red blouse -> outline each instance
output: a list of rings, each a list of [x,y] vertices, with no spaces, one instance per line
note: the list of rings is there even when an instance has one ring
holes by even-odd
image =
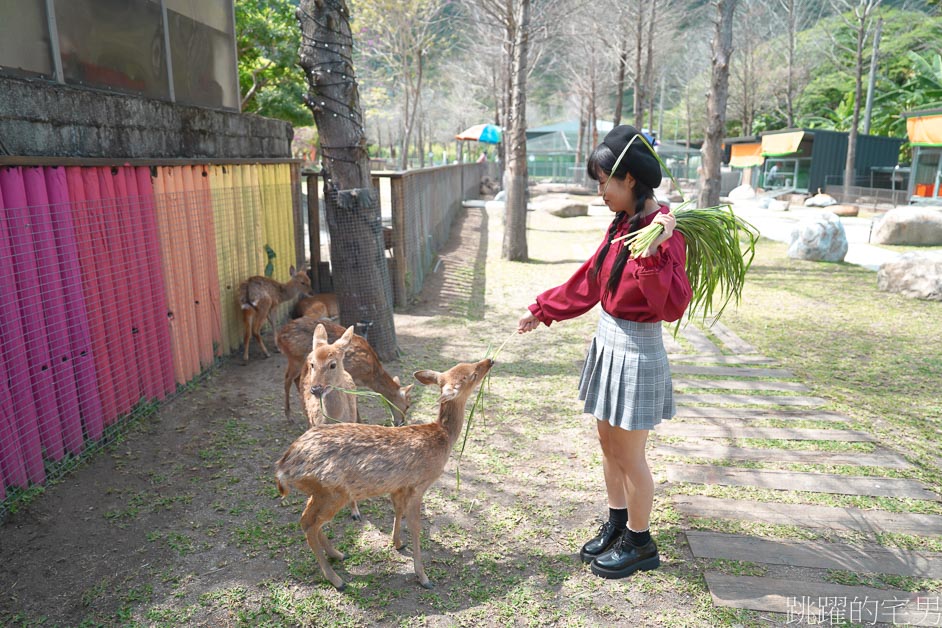
[[[686,251],[684,236],[675,230],[671,238],[661,244],[653,256],[628,260],[616,290],[612,292],[604,290],[622,242],[617,242],[611,245],[597,276],[591,275],[595,260],[605,243],[604,239],[595,254],[581,266],[568,281],[539,295],[529,309],[534,316],[548,326],[553,322],[574,318],[588,311],[601,301],[602,309],[613,317],[639,322],[676,321],[682,316],[691,299],[691,288],[685,271]],[[616,237],[627,233],[627,219],[619,227]],[[642,226],[650,225],[656,213],[642,219]],[[666,213],[670,209],[662,205],[659,213]]]

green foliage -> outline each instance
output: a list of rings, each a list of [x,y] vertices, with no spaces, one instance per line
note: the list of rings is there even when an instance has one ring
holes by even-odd
[[[301,33],[295,15],[297,0],[236,0],[235,11],[240,91],[243,111],[288,121],[297,127],[313,124],[313,117],[303,104],[303,96],[307,88],[303,72],[297,64]]]

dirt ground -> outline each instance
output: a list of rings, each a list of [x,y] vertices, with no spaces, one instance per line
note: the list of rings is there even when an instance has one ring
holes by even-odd
[[[531,264],[500,262],[500,216],[471,208],[454,222],[452,237],[418,302],[395,318],[401,358],[385,366],[408,382],[416,368],[445,369],[458,362],[482,359],[487,348],[509,340],[494,369],[479,413],[459,462],[457,450],[424,502],[422,552],[435,588],[429,592],[416,585],[409,548],[397,553],[389,546],[393,515],[388,499],[378,498],[359,504],[365,520],[353,523],[344,509],[326,529],[348,559],[335,566],[350,585],[340,594],[322,576],[297,524],[304,502],[298,494],[279,501],[272,477],[273,464],[302,429],[282,417],[282,355],[263,360],[255,345],[247,367],[234,358],[133,428],[123,437],[0,525],[0,623],[12,626],[546,625],[716,625],[700,575],[686,562],[686,546],[670,511],[661,507],[656,536],[666,565],[623,582],[596,579],[577,558],[578,547],[597,527],[605,505],[594,428],[579,417],[575,396],[580,360],[596,319],[556,326],[520,340],[511,336],[517,319],[534,294],[561,281],[593,250],[607,216],[559,219],[531,214]],[[417,386],[410,422],[434,420],[437,391]],[[383,408],[367,399],[360,407],[369,422],[384,422]]]

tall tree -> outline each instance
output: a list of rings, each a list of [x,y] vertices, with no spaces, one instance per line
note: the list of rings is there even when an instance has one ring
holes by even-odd
[[[732,43],[733,20],[738,0],[716,0],[712,3],[715,10],[712,56],[711,82],[707,104],[707,125],[702,151],[702,168],[698,201],[699,207],[711,207],[719,204],[721,177],[722,142],[725,134],[726,109],[728,96],[730,59],[733,50]]]
[[[510,108],[507,128],[503,137],[508,144],[505,182],[506,188],[504,230],[501,258],[513,261],[528,261],[528,251],[526,233],[526,208],[528,192],[528,173],[526,143],[527,59],[530,30],[530,0],[519,0],[514,15],[513,61],[511,68]]]
[[[855,184],[855,170],[856,148],[860,117],[862,90],[864,57],[866,49],[866,43],[873,27],[874,18],[882,0],[832,0],[833,6],[839,11],[844,22],[854,35],[855,45],[853,50],[854,68],[853,78],[854,83],[853,109],[850,127],[848,133],[848,142],[843,184],[843,190],[845,195],[849,193],[849,188]]]
[[[394,359],[397,351],[392,311],[391,286],[384,252],[379,203],[372,195],[369,161],[358,87],[352,63],[353,41],[350,28],[350,13],[344,0],[300,0],[297,15],[301,31],[300,63],[308,78],[308,91],[305,102],[312,111],[320,136],[328,226],[331,238],[330,253],[333,276],[343,325],[349,325],[365,320],[372,322],[370,340],[382,360]]]
[[[295,8],[289,0],[237,0],[234,7],[236,28],[237,59],[240,89],[240,103],[242,111],[285,120],[296,126],[309,126],[312,122],[310,113],[303,105],[305,82],[303,73],[297,64],[297,53],[300,41],[294,16]]]
[[[377,61],[388,78],[398,83],[403,131],[401,142],[400,166],[404,171],[408,166],[409,148],[416,130],[425,79],[431,58],[444,53],[446,41],[443,14],[444,3],[439,0],[368,0],[354,3],[358,36],[363,54],[367,61]]]
[[[791,128],[795,126],[795,109],[794,102],[796,94],[796,41],[798,33],[805,29],[814,20],[820,15],[820,7],[817,0],[778,0],[779,5],[784,14],[785,32],[786,77],[784,94],[785,106],[786,127]]]

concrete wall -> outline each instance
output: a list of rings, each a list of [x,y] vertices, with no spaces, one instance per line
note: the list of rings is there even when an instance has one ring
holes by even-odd
[[[0,76],[0,155],[27,156],[121,158],[205,158],[210,159],[291,158],[292,127],[289,123],[253,115],[185,106],[96,90],[78,89],[45,81],[25,80]]]

